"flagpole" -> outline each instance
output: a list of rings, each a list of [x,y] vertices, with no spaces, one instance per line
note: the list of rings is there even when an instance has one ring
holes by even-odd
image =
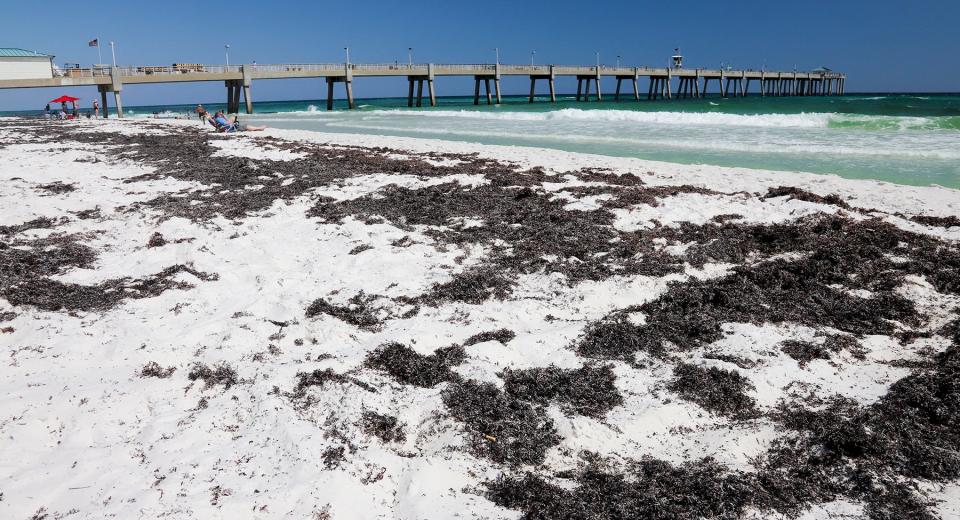
[[[100,38],[98,35],[96,39],[97,44],[98,56],[98,64],[96,65],[101,66],[102,64],[102,57],[100,45]]]

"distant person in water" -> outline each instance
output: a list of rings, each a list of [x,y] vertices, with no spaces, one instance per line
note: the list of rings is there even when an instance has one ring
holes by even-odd
[[[204,108],[202,104],[198,104],[194,111],[198,114],[199,119],[203,125],[208,118],[208,111]]]
[[[100,114],[100,108],[97,100],[93,100],[92,106],[93,110],[93,114],[94,118],[98,118],[99,120]]]

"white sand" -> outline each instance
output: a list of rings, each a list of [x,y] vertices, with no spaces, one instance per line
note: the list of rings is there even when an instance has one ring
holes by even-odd
[[[304,216],[316,195],[356,198],[392,183],[407,186],[453,181],[474,185],[485,180],[466,176],[424,181],[415,176],[372,175],[351,181],[343,190],[318,190],[250,217],[200,225],[181,219],[160,220],[155,213],[115,210],[190,185],[173,179],[123,184],[123,180],[150,170],[128,162],[85,162],[107,151],[76,143],[34,144],[9,128],[0,134],[0,224],[15,224],[41,216],[71,218],[56,232],[89,233],[100,256],[94,268],[67,271],[61,279],[88,284],[123,276],[144,276],[181,262],[221,276],[207,283],[179,274],[197,287],[124,303],[111,311],[69,314],[14,307],[0,299],[0,312],[15,310],[20,316],[1,325],[15,330],[0,335],[0,493],[0,518],[25,519],[42,507],[54,518],[308,518],[326,511],[335,519],[518,518],[519,512],[498,508],[482,496],[482,483],[500,474],[500,468],[465,451],[463,426],[445,415],[439,391],[405,386],[360,366],[367,353],[386,341],[399,341],[425,354],[484,331],[508,327],[518,337],[505,345],[493,341],[467,348],[469,359],[455,370],[467,377],[499,383],[500,369],[543,366],[579,367],[583,362],[568,347],[588,323],[615,309],[656,299],[671,279],[721,276],[732,266],[716,265],[662,278],[636,276],[568,286],[555,275],[524,276],[511,299],[480,305],[452,304],[422,310],[415,318],[391,320],[378,332],[363,331],[327,315],[307,320],[303,310],[318,296],[340,303],[360,291],[388,296],[416,295],[482,257],[483,249],[436,251],[428,237],[383,224],[321,224]],[[960,215],[960,192],[940,187],[912,187],[820,175],[672,164],[537,149],[402,138],[271,130],[218,142],[219,153],[287,161],[298,154],[254,146],[248,137],[271,136],[336,145],[385,146],[412,154],[431,152],[469,153],[556,172],[592,167],[640,174],[648,184],[694,184],[725,192],[763,193],[770,186],[791,185],[889,213]],[[652,455],[675,463],[710,455],[734,469],[751,470],[750,458],[761,453],[778,434],[771,423],[736,426],[666,392],[669,367],[651,361],[644,370],[616,363],[617,385],[626,401],[601,421],[549,411],[565,441],[548,454],[547,467],[556,470],[575,466],[577,451],[586,449],[625,459]],[[886,359],[911,357],[892,337],[867,337],[867,359],[814,360],[804,368],[772,346],[782,339],[811,339],[814,331],[800,326],[729,324],[729,335],[709,349],[758,361],[757,369],[745,370],[694,351],[690,362],[740,371],[756,385],[752,395],[764,409],[798,387],[822,396],[841,394],[865,403],[873,402],[909,370],[880,363]],[[664,200],[659,207],[642,206],[618,213],[617,226],[627,229],[649,227],[653,218],[668,226],[683,221],[702,223],[719,214],[738,213],[755,222],[775,222],[837,207],[785,199],[685,194]],[[376,394],[352,385],[332,385],[312,392],[318,402],[303,412],[272,390],[290,391],[297,372],[329,367],[376,386]],[[364,409],[395,415],[406,425],[407,442],[387,445],[360,432],[359,419]],[[193,362],[234,365],[244,382],[227,390],[190,385],[186,375]],[[334,425],[353,439],[356,448],[338,469],[325,470],[320,454],[341,442],[323,435]],[[921,279],[903,291],[931,308],[956,309],[960,301],[937,293]],[[89,131],[162,132],[153,122],[80,122]],[[858,517],[863,506],[841,502],[817,506],[804,519]],[[960,230],[927,227],[887,214],[886,219],[902,228],[958,240]],[[945,515],[960,511],[958,484],[935,489]],[[140,378],[136,373],[148,361],[178,368],[170,379]],[[76,184],[77,191],[50,196],[34,187],[54,181]],[[70,213],[99,206],[104,218],[80,221]],[[147,238],[158,230],[172,243],[147,250]],[[278,327],[266,320],[294,320],[277,339]],[[409,234],[415,245],[395,248],[390,243]],[[354,256],[347,252],[364,243],[376,248]],[[29,230],[23,237],[45,236],[52,230]],[[947,347],[936,339],[910,346]]]

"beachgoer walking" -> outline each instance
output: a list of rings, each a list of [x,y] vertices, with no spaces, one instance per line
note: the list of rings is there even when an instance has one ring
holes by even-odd
[[[100,108],[97,100],[93,100],[93,105],[92,103],[94,117],[98,119],[99,119],[100,115]]]
[[[195,111],[198,115],[200,121],[203,126],[206,123],[207,117],[207,111],[202,104],[198,104]]]

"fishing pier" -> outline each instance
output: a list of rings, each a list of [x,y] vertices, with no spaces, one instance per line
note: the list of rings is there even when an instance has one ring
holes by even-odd
[[[534,103],[538,81],[546,82],[551,103],[557,100],[555,81],[557,77],[575,77],[577,81],[577,101],[603,101],[602,85],[609,81],[616,81],[614,100],[620,100],[625,91],[634,100],[642,100],[641,82],[646,82],[646,100],[702,98],[710,91],[725,97],[744,97],[750,94],[752,84],[757,96],[832,96],[844,94],[845,74],[824,69],[807,72],[788,72],[670,67],[658,68],[647,67],[479,64],[376,64],[335,63],[331,64],[254,64],[232,65],[176,64],[171,66],[105,67],[65,69],[60,76],[49,78],[0,80],[0,89],[14,88],[65,87],[95,86],[100,93],[103,111],[107,112],[107,95],[112,92],[117,116],[123,117],[121,93],[126,86],[143,84],[222,81],[226,88],[228,113],[240,112],[241,94],[246,113],[253,113],[252,84],[256,80],[300,78],[323,78],[326,83],[327,110],[333,110],[335,84],[343,83],[349,108],[354,108],[353,81],[361,77],[404,77],[408,80],[407,106],[423,106],[425,82],[429,106],[437,106],[435,79],[442,77],[474,77],[474,104],[481,103],[481,86],[486,104],[501,103],[501,79],[508,76],[527,76],[530,82],[529,101]]]

